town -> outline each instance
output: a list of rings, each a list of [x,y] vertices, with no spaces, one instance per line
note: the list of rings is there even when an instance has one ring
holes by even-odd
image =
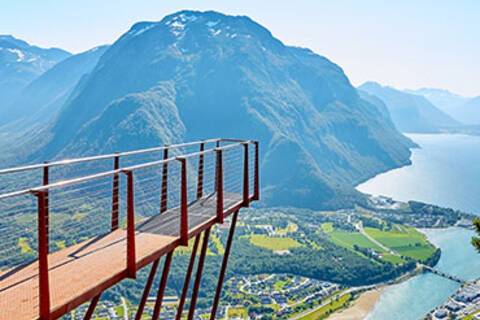
[[[467,320],[476,319],[480,319],[480,279],[475,281],[466,283],[459,288],[455,294],[450,297],[450,298],[437,308],[432,311],[427,315],[426,319],[431,320],[456,319],[463,319]]]
[[[347,288],[333,283],[302,277],[284,274],[273,274],[269,275],[255,275],[243,277],[236,277],[229,279],[226,283],[225,295],[216,317],[222,319],[264,319],[267,314],[270,318],[283,319],[289,319],[309,313],[317,308],[323,308],[328,311],[333,302],[341,300],[347,303],[347,299],[339,299],[346,295]],[[137,307],[121,297],[121,302],[103,301],[98,304],[97,310],[93,319],[100,320],[122,320],[133,319]],[[161,313],[161,319],[175,319],[179,296],[165,296],[163,302],[163,307]],[[64,319],[81,320],[87,310],[88,305],[84,305],[65,317]],[[152,316],[155,298],[151,297],[148,301],[143,315],[146,320]],[[204,319],[210,315],[210,308],[198,308],[195,315],[195,319]],[[336,303],[337,309],[344,306]],[[351,289],[348,294],[349,300],[351,296]]]

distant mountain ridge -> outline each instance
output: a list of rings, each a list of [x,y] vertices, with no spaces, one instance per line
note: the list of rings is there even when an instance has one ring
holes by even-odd
[[[46,49],[30,45],[26,42],[15,38],[9,35],[0,35],[0,119],[2,118],[1,113],[7,101],[12,101],[21,90],[27,86],[30,82],[57,63],[70,56],[71,54],[61,49],[54,48]]]
[[[388,108],[393,121],[398,129],[403,132],[414,133],[430,133],[441,132],[448,129],[460,127],[461,123],[457,121],[450,116],[439,109],[423,96],[406,92],[390,87],[381,85],[375,82],[367,82],[358,87],[358,89],[367,93],[375,96],[383,101]]]
[[[0,126],[12,122],[10,126],[17,126],[25,129],[33,125],[38,125],[51,120],[54,115],[65,103],[68,97],[81,78],[93,70],[101,56],[109,46],[100,46],[82,53],[71,56],[58,63],[35,79],[23,89],[15,99],[0,112]]]
[[[382,106],[368,102],[360,97],[339,66],[307,49],[286,46],[267,30],[246,16],[229,16],[214,12],[183,11],[168,16],[159,22],[139,22],[123,35],[102,55],[93,71],[84,77],[72,92],[55,120],[43,134],[43,143],[30,143],[34,152],[29,159],[40,159],[116,151],[211,137],[234,137],[261,140],[262,184],[265,203],[271,205],[287,205],[310,208],[334,208],[350,206],[364,198],[353,188],[356,184],[380,172],[409,163],[411,141],[397,131]]]
[[[423,88],[416,90],[408,90],[406,91],[423,96],[441,109],[455,119],[466,125],[480,125],[480,96],[474,97],[475,98],[461,96],[450,92],[448,90],[429,88]]]

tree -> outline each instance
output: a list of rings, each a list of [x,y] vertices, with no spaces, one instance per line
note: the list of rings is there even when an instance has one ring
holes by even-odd
[[[479,236],[473,236],[471,242],[472,244],[479,253],[480,253],[480,220],[479,218],[475,218],[473,221],[474,228],[476,233]]]

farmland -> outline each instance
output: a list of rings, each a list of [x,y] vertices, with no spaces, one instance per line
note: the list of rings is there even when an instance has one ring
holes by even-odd
[[[251,244],[260,247],[274,251],[282,251],[300,247],[301,245],[299,242],[292,238],[288,237],[271,237],[263,235],[251,235],[249,237]]]
[[[366,233],[385,246],[390,248],[402,256],[409,257],[413,259],[423,261],[429,258],[435,252],[435,248],[428,242],[425,236],[414,228],[410,227],[396,225],[392,230],[386,231],[373,228],[365,228]]]

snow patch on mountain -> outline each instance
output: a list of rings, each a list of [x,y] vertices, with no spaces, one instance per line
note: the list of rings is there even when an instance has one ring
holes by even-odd
[[[212,28],[217,25],[220,21],[218,20],[216,21],[209,21],[205,24],[209,27]]]
[[[12,52],[10,53],[16,54],[17,58],[17,60],[15,61],[19,62],[23,61],[25,59],[25,55],[21,50],[17,49],[15,49],[7,48],[7,51]]]

